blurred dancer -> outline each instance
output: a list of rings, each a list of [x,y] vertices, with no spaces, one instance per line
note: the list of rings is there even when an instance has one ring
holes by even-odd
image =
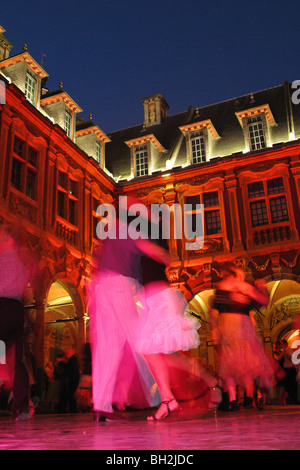
[[[210,316],[212,338],[220,359],[219,377],[225,382],[229,394],[230,408],[231,412],[237,409],[236,390],[237,385],[243,387],[246,393],[245,406],[251,408],[253,401],[254,385],[255,381],[261,386],[271,389],[273,382],[274,370],[260,340],[256,333],[254,326],[249,314],[254,306],[268,305],[269,301],[268,293],[262,282],[257,282],[255,287],[244,280],[244,272],[232,263],[226,263],[221,269],[222,279],[217,286]]]
[[[2,225],[0,228],[0,339],[5,343],[6,349],[6,362],[11,376],[14,400],[15,415],[17,420],[22,420],[29,419],[32,415],[29,408],[29,380],[27,370],[23,360],[24,342],[24,310],[22,302],[24,293],[28,280],[28,270],[21,260],[21,252],[23,248],[20,243],[20,234],[15,228],[9,225]]]
[[[149,416],[147,420],[162,420],[172,413],[179,409],[179,406],[174,388],[176,377],[171,371],[177,370],[178,377],[187,379],[191,374],[191,359],[179,352],[186,351],[198,347],[200,343],[198,332],[200,324],[190,316],[186,314],[188,307],[186,300],[180,291],[169,286],[164,265],[149,257],[143,259],[143,264],[144,308],[141,318],[141,328],[137,348],[138,352],[144,355],[161,394],[161,404],[154,416]],[[217,386],[216,379],[212,376],[198,362],[194,380],[201,378],[207,385],[211,392],[211,407],[215,405],[221,401],[221,393]],[[160,238],[154,242],[167,249],[167,241],[162,236],[162,220],[160,220]],[[183,393],[187,384],[181,383]]]
[[[145,406],[152,405],[156,402],[151,402],[151,387],[153,383],[153,378],[143,358],[136,354],[136,346],[138,327],[138,315],[136,302],[141,283],[141,256],[145,254],[158,260],[167,265],[169,261],[169,253],[145,239],[139,238],[135,240],[129,237],[127,224],[118,219],[117,223],[116,238],[110,236],[105,242],[104,251],[101,258],[99,268],[95,274],[92,284],[90,312],[92,341],[92,368],[93,390],[94,420],[99,421],[115,418],[113,406],[114,401],[121,407],[131,403],[130,394],[134,394],[137,400]],[[120,372],[122,377],[118,379]],[[116,390],[119,385],[119,391]]]

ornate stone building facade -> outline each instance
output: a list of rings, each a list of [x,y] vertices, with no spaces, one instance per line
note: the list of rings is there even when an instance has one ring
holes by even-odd
[[[106,135],[92,120],[78,117],[82,110],[63,88],[62,83],[52,92],[46,88],[47,73],[28,53],[26,45],[19,54],[11,55],[11,45],[0,28],[0,80],[3,92],[0,108],[0,215],[2,220],[22,224],[28,236],[28,243],[39,264],[38,282],[28,288],[27,308],[28,318],[28,340],[33,347],[39,369],[42,370],[48,360],[54,360],[58,351],[74,344],[79,352],[89,338],[87,287],[93,267],[95,249],[101,249],[101,242],[96,238],[97,208],[101,203],[113,203],[119,196],[134,194],[147,204],[190,205],[190,212],[184,214],[193,225],[198,204],[204,204],[204,244],[190,250],[186,249],[187,233],[178,239],[174,232],[176,214],[170,211],[171,234],[169,244],[172,261],[167,271],[170,284],[182,291],[189,303],[191,313],[199,318],[201,343],[198,353],[210,366],[216,366],[208,325],[209,300],[218,279],[219,263],[230,259],[244,269],[250,282],[258,277],[266,279],[271,304],[255,313],[258,331],[268,348],[278,339],[285,337],[291,340],[299,337],[292,320],[299,314],[300,290],[300,209],[300,105],[294,104],[292,99],[293,87],[289,82],[268,89],[204,107],[191,106],[182,113],[169,114],[169,105],[161,93],[142,98],[141,123]]]

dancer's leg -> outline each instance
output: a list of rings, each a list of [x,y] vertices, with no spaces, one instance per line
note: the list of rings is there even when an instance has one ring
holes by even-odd
[[[174,411],[179,407],[178,403],[173,394],[170,383],[169,370],[165,358],[164,354],[153,354],[149,355],[145,355],[145,359],[157,384],[161,395],[162,403],[157,411],[155,415],[155,419],[160,420],[167,416],[170,412]]]

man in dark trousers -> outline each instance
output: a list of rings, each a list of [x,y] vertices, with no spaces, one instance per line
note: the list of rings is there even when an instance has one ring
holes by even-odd
[[[60,397],[60,401],[58,407],[58,411],[61,413],[69,412],[71,413],[75,413],[78,411],[76,397],[76,391],[78,387],[80,378],[80,368],[78,359],[74,348],[70,348],[65,351],[65,356],[66,362]]]

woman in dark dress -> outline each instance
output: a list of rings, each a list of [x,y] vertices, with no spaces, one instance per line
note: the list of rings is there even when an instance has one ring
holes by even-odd
[[[271,388],[273,384],[274,370],[271,360],[266,353],[262,343],[255,330],[250,314],[251,310],[256,306],[268,305],[269,299],[267,291],[262,283],[257,283],[256,288],[244,280],[244,272],[233,264],[233,262],[223,266],[221,273],[222,279],[217,286],[210,314],[211,331],[213,341],[219,355],[220,363],[219,376],[224,382],[228,391],[231,411],[236,409],[236,386],[244,387],[246,394],[245,405],[251,406],[253,399],[254,387],[255,383],[262,387]]]

